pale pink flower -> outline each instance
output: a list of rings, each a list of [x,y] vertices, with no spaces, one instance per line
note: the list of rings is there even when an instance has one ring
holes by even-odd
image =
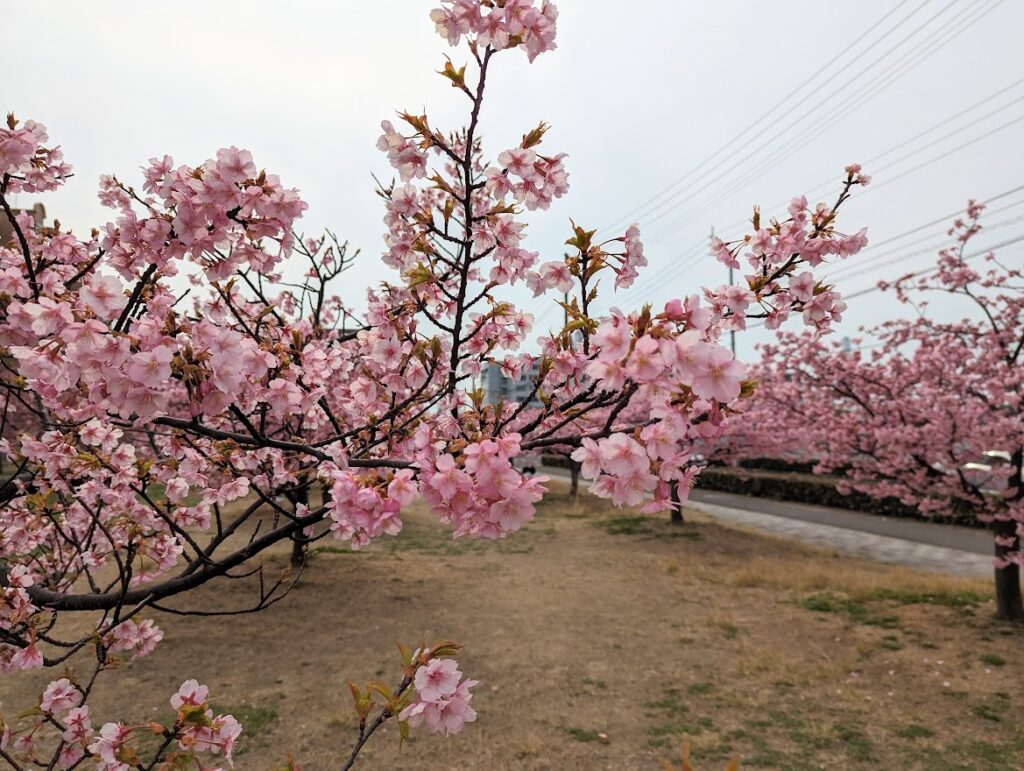
[[[713,398],[722,403],[730,402],[738,398],[741,388],[741,382],[745,375],[745,366],[734,358],[731,352],[721,347],[713,346],[705,366],[694,379],[692,384],[693,392],[702,398]]]
[[[177,692],[171,697],[170,702],[171,706],[176,710],[180,710],[185,707],[199,707],[205,705],[207,701],[209,692],[208,687],[200,684],[194,679],[189,679],[182,683]]]
[[[48,684],[42,696],[39,707],[45,712],[53,714],[62,712],[78,705],[81,700],[81,691],[66,678],[61,678]]]
[[[435,658],[416,671],[414,682],[419,698],[425,701],[437,701],[455,693],[461,676],[457,662],[453,659],[443,659]]]

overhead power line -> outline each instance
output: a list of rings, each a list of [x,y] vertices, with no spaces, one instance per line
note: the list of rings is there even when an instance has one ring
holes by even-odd
[[[946,117],[930,127],[863,161],[864,170],[870,174],[876,174],[874,164],[900,149],[950,123],[1024,83],[1023,77],[989,95],[983,99],[963,109],[952,115]],[[833,174],[807,190],[805,195],[812,200],[821,194],[836,186],[836,176]],[[749,222],[749,218],[744,218],[733,222],[723,228],[723,232],[727,233]],[[773,211],[781,209],[786,205],[789,199],[780,201],[766,210]],[[888,165],[892,166],[908,157],[904,156]],[[1016,103],[1020,99],[1015,99],[1012,103]],[[975,125],[972,123],[962,128]],[[870,186],[866,192],[870,192]]]
[[[1024,232],[1004,241],[977,251],[963,257],[962,260],[967,261],[993,252],[999,249],[1024,241]],[[877,284],[873,286],[848,294],[843,295],[843,299],[847,300],[866,295],[876,291],[881,291]],[[903,278],[914,278],[936,272],[938,269],[934,267],[930,267],[909,274],[892,277],[893,281]]]
[[[1006,247],[1024,241],[1024,234],[1023,232],[1001,242],[976,251],[961,258],[965,262],[984,256]],[[914,272],[891,277],[888,282],[893,282],[903,279],[916,278],[938,272],[939,268],[933,266]],[[847,294],[842,294],[842,299],[846,301],[867,295],[881,290],[877,283],[875,285]],[[763,320],[749,325],[747,329],[761,328],[764,324]]]
[[[841,120],[855,106],[859,107],[917,67],[970,28],[998,6],[1003,0],[995,0],[968,22],[963,21],[975,8],[990,0],[975,0],[974,4],[961,10],[922,40],[904,57],[895,62],[876,79],[836,106],[825,116],[811,117],[810,113],[787,125],[786,129],[775,135],[739,161],[721,172],[718,179],[724,179],[749,159],[755,158],[754,165],[741,173],[709,196],[678,215],[653,236],[652,245],[661,241],[680,227],[711,210],[762,177]],[[773,150],[768,150],[773,141],[785,135],[782,146]],[[863,74],[895,49],[895,47],[857,74]],[[667,211],[647,219],[647,224],[662,219]],[[767,157],[756,159],[763,149],[768,151]],[[815,109],[826,104],[831,95],[818,104]],[[686,199],[693,198],[696,192]]]
[[[935,227],[947,225],[955,218],[964,214],[964,206],[954,210],[869,245],[861,255],[901,241],[910,236]],[[870,257],[863,258],[859,256],[850,261],[837,264],[837,273],[829,276],[829,280],[845,278],[840,273],[854,269],[859,270],[864,264],[901,251],[922,241],[929,241],[942,238],[942,233],[932,233],[925,234],[924,239],[919,239],[885,251],[881,254],[872,253]],[[667,265],[655,272],[655,278],[661,278],[654,283],[663,285],[671,279],[670,273],[684,271],[686,262],[693,264],[703,257],[710,257],[707,247],[707,239],[702,240],[703,248],[695,253],[691,250],[683,262]],[[612,304],[628,306],[648,293],[649,288],[635,286],[614,300]],[[977,202],[986,207],[1024,190],[1024,184],[999,192]],[[987,211],[988,215],[997,214],[1024,204],[1024,198]],[[919,252],[933,254],[947,241],[943,239],[932,248]],[[1009,222],[982,226],[990,230]]]
[[[951,0],[883,53],[838,86],[828,91],[823,98],[799,114],[794,114],[796,108],[808,100],[820,96],[833,80],[843,73],[844,69],[837,69],[829,78],[809,89],[802,100],[791,108],[783,121],[772,125],[774,132],[766,139],[757,143],[752,147],[748,144],[733,153],[718,166],[702,175],[694,182],[699,182],[709,174],[713,173],[715,182],[724,180],[748,161],[762,156],[764,152],[780,139],[787,141],[794,130],[800,131],[803,127],[824,105],[843,96],[846,89],[874,67],[879,64],[948,11],[956,4],[957,0]],[[644,221],[649,225],[672,213],[667,207],[685,203],[697,195],[705,192],[704,187],[692,184],[687,187],[689,194],[679,198],[684,189],[665,197],[655,209],[662,209],[660,213],[649,212]],[[925,6],[923,4],[869,46],[857,52],[861,58]],[[741,156],[729,165],[724,165],[737,156]]]
[[[1009,128],[1024,120],[1022,115],[953,147],[893,176],[874,183],[859,194],[861,198],[890,183],[908,176]],[[923,151],[953,137],[962,132],[1023,101],[1023,94],[973,120],[910,152],[906,153],[886,164],[877,167],[868,165],[867,170],[873,175],[899,165]],[[1024,83],[1022,78],[966,108],[959,111],[924,130],[869,159],[868,164],[890,155],[898,149],[905,148],[912,140],[924,137]],[[676,261],[670,262],[643,280],[645,287],[654,286],[675,271],[680,272],[690,268],[696,262],[689,249],[680,258],[684,262]],[[811,196],[830,185],[835,185],[834,181],[822,183],[812,188]],[[743,219],[730,224],[724,232],[733,230],[749,220]],[[780,210],[788,202],[782,201],[768,211]],[[1008,196],[1023,187],[1007,191]],[[955,216],[955,212],[948,216]]]
[[[852,264],[848,267],[856,267],[856,269],[841,276],[829,276],[829,281],[836,280],[846,281],[857,276],[875,272],[881,267],[887,268],[894,264],[903,262],[924,255],[934,255],[942,248],[949,245],[949,239],[947,238],[940,242],[911,252],[903,252],[903,248],[888,251],[883,255],[876,255],[871,258],[875,261],[896,254],[900,254],[900,256],[890,260],[883,266],[877,265],[866,265],[862,264],[858,266]],[[984,232],[991,232],[1024,221],[1024,215],[1020,215],[984,225]],[[934,240],[934,236],[929,236],[926,240]]]
[[[644,211],[649,205],[658,201],[741,140],[806,87],[812,83],[845,55],[856,47],[867,37],[905,5],[910,0],[901,0],[896,5],[827,62],[819,68],[785,96],[715,151],[672,183],[657,192],[623,217],[610,229],[614,231],[626,225],[639,213]],[[927,0],[914,9],[901,23],[913,16],[927,4]],[[871,45],[875,45],[893,30]]]

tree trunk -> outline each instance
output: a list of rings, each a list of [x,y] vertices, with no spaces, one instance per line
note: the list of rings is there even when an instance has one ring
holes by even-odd
[[[1020,569],[1018,564],[1012,563],[1005,568],[995,568],[996,616],[1001,619],[1014,620],[1024,620],[1024,600],[1022,596],[1020,581]],[[1006,555],[1020,550],[1020,541],[1016,534],[1016,521],[994,523],[994,531],[996,535],[1004,537],[1012,537],[1015,545],[1009,546],[995,545],[995,555],[998,560]]]
[[[1020,580],[1020,566],[1016,563],[1010,563],[1007,567],[995,569],[996,614],[997,618],[1017,621],[1024,620],[1024,600],[1022,596]],[[993,523],[994,536],[1013,540],[1009,545],[1003,546],[996,542],[995,547],[995,557],[1001,561],[1008,555],[1020,554],[1021,542],[1016,530],[1018,522],[1012,521],[997,521]],[[1024,497],[1024,481],[1022,481],[1022,467],[1024,467],[1024,448],[1018,448],[1011,457],[1012,474],[1009,485],[1014,489],[1008,497],[1012,500],[1018,500]]]
[[[670,483],[671,499],[673,506],[671,513],[671,523],[681,525],[685,523],[679,492],[678,481],[673,481]]]
[[[308,540],[301,531],[295,533],[292,537],[292,548],[290,560],[291,567],[300,568],[304,566],[307,560]],[[304,486],[297,490],[292,498],[293,505],[296,510],[300,504],[308,506],[309,498],[309,493],[308,486]]]
[[[574,498],[578,497],[578,493],[580,472],[580,464],[575,461],[570,461],[571,465],[570,467],[571,475],[571,486],[570,490],[571,494]]]

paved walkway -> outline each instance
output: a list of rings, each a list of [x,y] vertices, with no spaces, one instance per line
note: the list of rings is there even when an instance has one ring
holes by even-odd
[[[992,571],[992,539],[988,531],[940,523],[889,517],[821,506],[771,500],[716,491],[698,489],[691,492],[689,506],[717,519],[788,538],[841,551],[873,560],[941,572],[968,575],[990,575]],[[568,471],[544,467],[543,473],[567,478]]]
[[[991,536],[985,531],[940,524],[884,517],[837,509],[774,501],[696,489],[691,496],[691,507],[714,518],[773,534],[879,561],[940,572],[969,575],[990,575],[992,570]],[[823,524],[822,520],[835,514],[834,524]]]

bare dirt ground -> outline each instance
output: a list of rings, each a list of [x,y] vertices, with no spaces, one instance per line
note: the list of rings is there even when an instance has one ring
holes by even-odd
[[[697,516],[682,529],[657,518],[625,515],[584,494],[576,504],[553,482],[554,491],[524,532],[501,542],[455,542],[425,511],[411,511],[403,533],[356,554],[324,541],[291,596],[260,614],[196,620],[164,615],[156,617],[167,636],[153,655],[102,676],[93,704],[96,717],[166,717],[167,699],[187,673],[212,687],[219,711],[232,711],[246,727],[236,767],[242,771],[276,769],[290,754],[308,771],[339,768],[356,732],[347,680],[397,680],[399,660],[393,642],[448,637],[466,644],[461,667],[481,683],[474,691],[479,720],[451,739],[417,734],[399,752],[396,726],[377,732],[356,767],[367,769],[658,769],[689,736],[698,768],[720,770],[735,752],[745,768],[804,769],[1024,769],[1022,629],[993,622],[988,582],[888,567],[713,524]],[[233,581],[204,591],[189,600],[196,607],[240,607],[251,601],[252,586]],[[44,679],[0,681],[0,710],[28,706]],[[278,553],[267,561],[284,567],[287,556]]]

